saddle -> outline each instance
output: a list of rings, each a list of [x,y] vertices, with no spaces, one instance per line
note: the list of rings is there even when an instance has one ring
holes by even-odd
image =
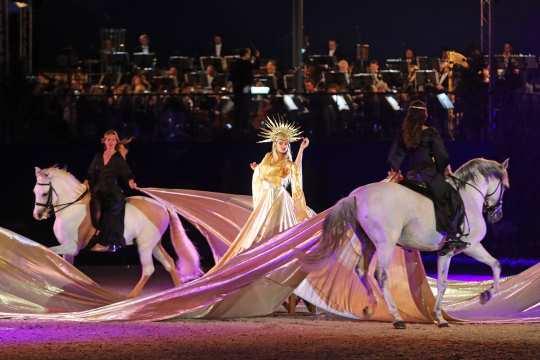
[[[435,200],[433,194],[428,187],[424,182],[412,180],[410,179],[405,178],[398,182],[398,184],[403,186],[420,194],[428,198],[433,201]]]

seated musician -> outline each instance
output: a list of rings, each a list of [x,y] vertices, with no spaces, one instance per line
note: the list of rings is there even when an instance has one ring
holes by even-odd
[[[371,91],[375,93],[382,93],[390,91],[388,84],[383,80],[379,70],[380,68],[379,63],[376,59],[372,59],[369,64],[368,71],[372,76]]]

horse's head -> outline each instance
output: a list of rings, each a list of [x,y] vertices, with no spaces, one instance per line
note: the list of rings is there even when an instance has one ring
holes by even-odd
[[[509,177],[508,173],[509,159],[506,159],[502,164],[495,161],[483,159],[472,159],[457,170],[456,175],[461,181],[459,186],[464,187],[468,185],[483,196],[483,211],[487,217],[487,221],[491,223],[495,223],[501,220],[503,216],[502,206],[504,193],[506,189],[510,187]]]
[[[82,198],[86,192],[85,186],[80,183],[76,178],[64,169],[54,166],[46,169],[35,168],[36,182],[34,187],[35,201],[35,206],[33,212],[34,218],[38,220],[47,219],[51,214],[62,210],[68,207]]]
[[[47,219],[52,211],[54,210],[54,203],[58,196],[55,192],[53,185],[53,178],[48,169],[40,169],[39,167],[35,167],[36,183],[33,190],[35,197],[35,205],[33,211],[33,217],[37,220]]]
[[[499,166],[499,172],[496,172],[486,177],[487,183],[488,183],[486,193],[484,200],[483,210],[489,223],[495,223],[501,220],[503,216],[503,210],[502,210],[504,191],[510,187],[508,171],[509,161],[509,157],[501,164],[497,163]]]

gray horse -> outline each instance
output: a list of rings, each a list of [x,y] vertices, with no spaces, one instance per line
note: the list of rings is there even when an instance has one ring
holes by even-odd
[[[375,275],[393,320],[394,328],[402,329],[406,327],[401,317],[390,292],[387,275],[395,246],[424,251],[439,251],[442,247],[446,238],[436,231],[434,207],[430,199],[396,183],[386,182],[378,182],[361,187],[337,203],[325,219],[322,237],[318,246],[302,260],[307,264],[320,263],[327,259],[347,241],[346,233],[349,227],[353,228],[361,244],[361,256],[356,268],[356,272],[368,295],[368,304],[363,313],[368,317],[373,313],[377,302],[367,276],[368,268],[375,251],[377,255],[377,270]],[[493,274],[494,286],[482,294],[479,301],[486,302],[498,291],[501,268],[498,261],[488,253],[481,243],[486,233],[486,223],[483,214],[491,224],[502,219],[502,202],[505,189],[509,188],[508,167],[508,159],[501,164],[495,161],[478,158],[471,160],[458,169],[450,180],[459,191],[464,203],[466,216],[463,230],[464,234],[463,240],[470,244],[463,253],[491,267]],[[441,304],[447,285],[447,277],[451,258],[458,252],[452,251],[438,257],[437,297],[435,307],[435,318],[439,327],[449,326],[442,314]]]

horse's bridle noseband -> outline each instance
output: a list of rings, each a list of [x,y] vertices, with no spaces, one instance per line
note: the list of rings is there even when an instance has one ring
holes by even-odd
[[[47,186],[50,188],[47,195],[47,199],[45,203],[35,202],[35,206],[39,206],[43,207],[47,210],[55,214],[65,209],[83,199],[88,192],[88,188],[74,201],[62,204],[53,205],[53,192],[57,196],[59,195],[53,186],[52,182],[46,183],[39,183],[39,182],[35,185],[43,186]]]
[[[505,189],[502,178],[500,179],[498,184],[496,188],[490,193],[483,194],[481,190],[475,185],[471,183],[462,180],[454,176],[450,176],[455,180],[464,184],[470,186],[483,196],[484,201],[483,203],[482,212],[487,216],[489,223],[495,223],[499,221],[502,217],[503,196]],[[499,196],[495,204],[491,205],[488,204],[488,199],[492,196],[498,192],[499,190]]]

